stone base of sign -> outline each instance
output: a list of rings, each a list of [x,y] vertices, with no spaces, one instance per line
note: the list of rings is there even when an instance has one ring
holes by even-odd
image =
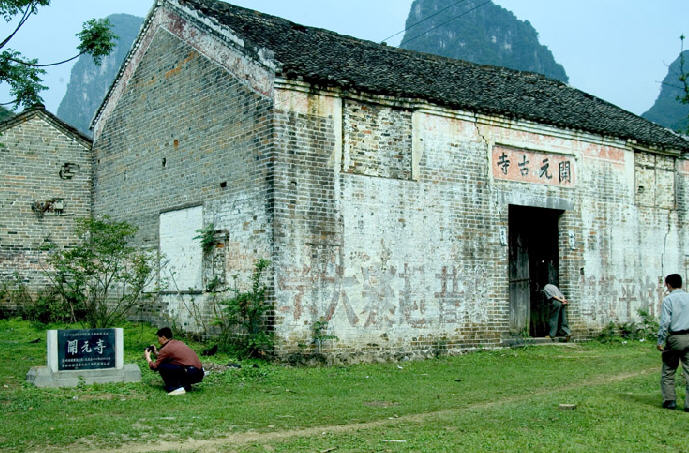
[[[77,386],[81,383],[86,384],[102,383],[125,382],[137,382],[141,381],[141,372],[137,364],[127,364],[120,368],[93,369],[79,370],[71,370],[54,372],[47,366],[35,366],[30,369],[26,376],[26,380],[32,383],[38,387],[73,387]]]

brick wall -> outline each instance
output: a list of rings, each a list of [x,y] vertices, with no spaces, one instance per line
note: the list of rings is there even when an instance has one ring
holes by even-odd
[[[237,276],[240,288],[246,286],[255,259],[270,258],[272,230],[272,100],[253,89],[241,71],[254,65],[250,60],[238,58],[239,62],[228,69],[211,50],[179,39],[180,30],[193,28],[194,24],[175,16],[173,26],[163,21],[149,29],[143,40],[150,44],[133,57],[137,65],[124,80],[114,105],[109,105],[108,116],[97,124],[94,148],[96,162],[94,204],[95,215],[108,214],[119,220],[127,220],[139,227],[137,241],[146,249],[157,250],[159,246],[159,219],[162,213],[199,206],[202,213],[201,225],[213,224],[216,230],[227,232],[227,240],[222,244],[225,273]],[[189,288],[176,286],[164,265],[168,257],[163,257],[162,282],[167,291],[156,302],[143,307],[140,317],[162,323],[174,322],[191,330],[198,328],[193,312],[198,308],[207,322],[211,315],[207,305],[206,281],[199,287]],[[182,235],[186,245],[199,233],[179,224],[179,232],[165,231],[169,235]],[[196,28],[195,36],[201,44],[212,43],[213,39]],[[212,254],[204,259],[202,266],[218,266]],[[206,280],[213,275],[200,269]],[[159,12],[167,20],[171,20],[165,11]],[[270,82],[269,74],[264,71],[266,83]],[[168,268],[186,269],[175,265]]]
[[[341,157],[341,140],[332,132],[341,128],[341,103],[334,97],[312,97],[303,93],[284,93],[286,98],[276,98],[277,106],[274,113],[275,134],[274,263],[276,287],[275,328],[277,350],[294,349],[298,343],[310,343],[309,329],[315,319],[329,316],[328,312],[340,297],[336,286],[341,274],[341,245],[343,241],[342,219],[338,212],[339,194],[337,179]]]
[[[347,99],[306,91],[297,84],[276,90],[276,175],[275,184],[276,328],[279,350],[285,353],[312,342],[312,324],[321,318],[329,320],[329,331],[340,339],[328,343],[327,350],[348,360],[354,357],[428,355],[438,348],[461,349],[498,346],[509,332],[509,306],[508,245],[504,239],[509,226],[509,205],[531,206],[558,210],[560,287],[571,298],[570,321],[578,335],[589,336],[611,321],[636,320],[639,308],[658,315],[659,276],[680,270],[688,262],[680,246],[687,241],[679,219],[686,216],[686,164],[672,158],[634,150],[622,142],[568,132],[544,126],[481,120],[438,109],[416,110],[396,99]],[[532,178],[502,177],[492,151],[502,147],[531,157]],[[640,162],[652,169],[653,202],[648,207],[639,202],[638,179]]]
[[[345,100],[343,114],[344,140],[344,151],[345,159],[343,163],[344,171],[350,173],[379,177],[407,180],[412,178],[411,147],[412,131],[411,110],[383,108],[374,104]]]
[[[676,199],[677,203],[677,222],[679,226],[687,225],[689,210],[689,159],[683,159],[676,162],[677,173],[676,186],[677,195]],[[686,228],[679,228],[677,247],[680,255],[677,260],[681,261],[681,271],[677,272],[684,276],[685,288],[689,285],[689,230]]]
[[[460,349],[496,344],[508,318],[495,287],[495,269],[506,261],[495,252],[498,219],[491,215],[485,145],[476,135],[475,128],[450,120],[429,121],[424,129],[424,118],[414,120],[410,109],[397,105],[384,106],[323,96],[277,91],[276,96],[276,212],[276,330],[282,352],[293,350],[298,343],[310,344],[313,323],[323,317],[339,341],[329,343],[328,348],[340,355],[362,358],[377,356],[431,354],[437,348]],[[412,144],[413,122],[423,124],[417,132],[425,148],[415,156]],[[417,180],[412,180],[414,162],[418,162]],[[468,136],[455,136],[455,127]]]
[[[39,249],[48,242],[62,248],[75,242],[75,220],[89,216],[91,211],[92,168],[90,141],[61,126],[57,120],[39,108],[25,113],[7,123],[8,127],[2,131],[0,154],[0,264],[0,281],[11,280],[16,272],[32,291],[37,291],[48,283],[42,272],[45,267],[45,253]]]

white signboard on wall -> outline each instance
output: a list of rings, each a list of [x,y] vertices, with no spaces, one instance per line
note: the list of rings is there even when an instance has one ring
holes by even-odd
[[[572,156],[539,152],[496,145],[492,150],[493,172],[493,177],[497,179],[558,186],[565,187],[575,187],[575,162]]]
[[[197,291],[202,289],[202,260],[203,256],[200,241],[194,238],[203,227],[202,206],[188,208],[162,213],[159,219],[159,235],[161,258],[161,289],[169,291]]]

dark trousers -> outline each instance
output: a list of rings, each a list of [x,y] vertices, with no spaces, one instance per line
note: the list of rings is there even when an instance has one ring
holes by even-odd
[[[681,362],[685,380],[686,390],[684,408],[689,410],[689,335],[669,335],[667,338],[665,349],[662,353],[661,389],[664,400],[676,400],[675,383],[675,373]]]
[[[200,382],[203,378],[204,374],[202,370],[192,366],[187,367],[168,363],[163,363],[157,368],[164,382],[166,391],[168,392],[183,387],[188,391],[191,390],[191,385]]]
[[[552,298],[550,301],[549,328],[549,336],[552,338],[561,335],[570,335],[571,331],[568,325],[566,310],[565,306],[560,302]]]

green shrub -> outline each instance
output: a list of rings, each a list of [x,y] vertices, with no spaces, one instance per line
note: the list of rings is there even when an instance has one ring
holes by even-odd
[[[596,339],[603,343],[609,343],[634,340],[653,340],[657,333],[659,325],[657,319],[651,316],[647,311],[639,309],[637,312],[641,319],[639,322],[629,321],[622,323],[617,323],[610,321],[602,330]]]
[[[69,308],[65,302],[56,292],[53,288],[48,288],[39,291],[35,298],[25,306],[22,317],[25,319],[42,323],[66,322],[70,321],[70,312]],[[79,318],[84,316],[84,312],[78,312],[74,315]]]
[[[652,340],[656,338],[659,327],[659,323],[658,319],[652,316],[645,310],[639,309],[637,312],[641,319],[640,326],[640,333],[644,339]]]
[[[73,247],[61,249],[54,246],[49,247],[50,255],[48,261],[52,268],[45,273],[51,281],[54,289],[68,307],[72,321],[82,321],[91,328],[109,327],[112,323],[121,321],[128,312],[137,304],[152,272],[149,258],[130,243],[138,229],[126,222],[113,222],[106,217],[102,219],[85,218],[77,220],[77,229],[78,241]]]
[[[612,343],[620,339],[618,335],[616,324],[611,320],[601,331],[596,338],[599,342],[604,343]]]
[[[52,287],[49,287],[39,290],[37,294],[32,294],[17,273],[10,279],[0,283],[0,318],[6,318],[16,316],[23,318],[22,319],[41,323],[64,322],[70,320],[69,312],[69,308]]]
[[[265,313],[272,307],[266,300],[265,296],[266,286],[261,282],[263,273],[270,264],[268,260],[260,259],[254,265],[254,271],[251,278],[252,286],[250,290],[245,292],[238,291],[236,287],[232,290],[234,295],[230,298],[219,301],[220,310],[215,322],[220,328],[220,344],[224,349],[234,351],[241,357],[265,357],[271,353],[273,346],[273,336],[264,318]]]
[[[331,334],[327,334],[328,327],[329,321],[322,317],[313,323],[312,328],[312,343],[315,344],[318,352],[321,352],[322,347],[324,342],[331,340],[338,340],[337,336]]]
[[[632,340],[639,339],[639,328],[635,322],[631,321],[626,322],[617,324],[617,328],[618,334],[621,339],[628,340]]]
[[[208,253],[212,250],[216,243],[215,234],[215,227],[212,222],[205,227],[201,229],[197,229],[196,232],[200,233],[192,239],[199,240],[204,254]]]

